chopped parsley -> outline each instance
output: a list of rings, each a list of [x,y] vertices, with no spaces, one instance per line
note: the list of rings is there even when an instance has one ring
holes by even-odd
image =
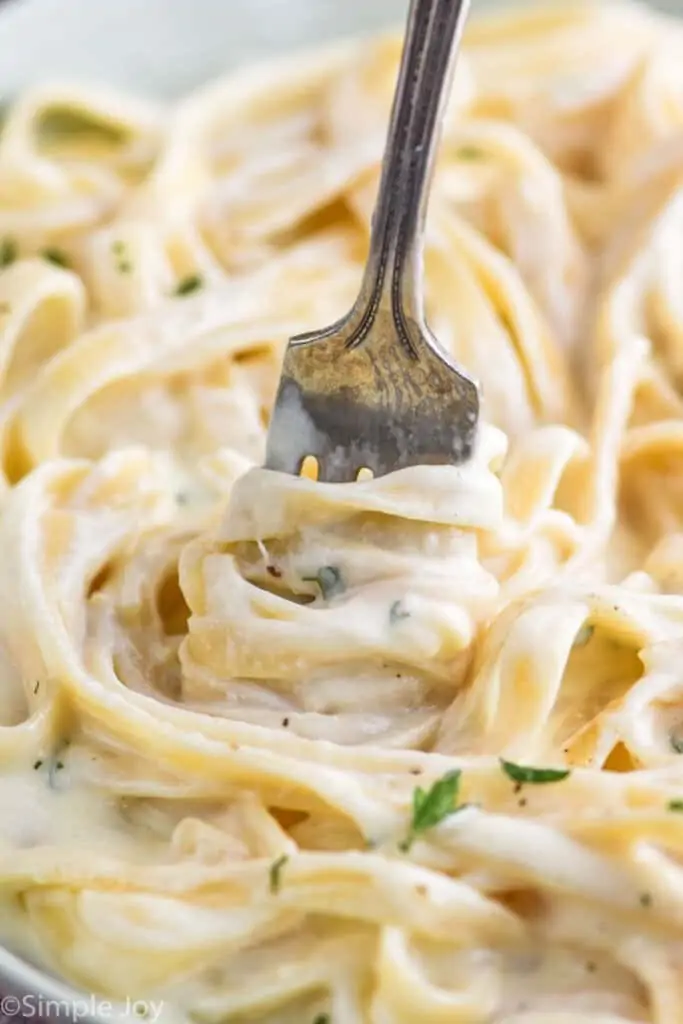
[[[562,769],[538,768],[519,765],[501,758],[500,762],[502,769],[507,776],[517,784],[544,784],[562,781],[570,775],[570,769]]]
[[[327,1013],[319,1013],[314,1019],[313,1024],[331,1024],[331,1016]]]
[[[43,759],[39,759],[34,762],[33,767],[34,770],[39,770],[43,764]]]
[[[401,600],[397,600],[391,605],[389,615],[390,623],[393,625],[403,620],[410,618],[410,613],[405,608]]]
[[[408,852],[416,838],[421,834],[441,823],[444,819],[462,808],[458,806],[458,799],[461,771],[457,769],[448,772],[440,779],[435,782],[429,790],[423,790],[420,786],[413,791],[413,810],[412,819],[407,837],[398,845],[403,852]]]
[[[289,859],[288,855],[282,854],[270,865],[269,874],[269,887],[271,893],[277,893],[280,888],[282,871]]]
[[[0,268],[4,268],[10,265],[16,261],[18,254],[17,242],[12,237],[4,237],[0,243]]]
[[[185,296],[203,288],[203,280],[200,275],[194,274],[181,279],[175,288],[174,295],[179,296]]]
[[[674,799],[669,801],[667,805],[667,809],[672,812],[683,812],[683,800],[679,799]]]
[[[64,107],[54,107],[43,114],[37,126],[37,132],[40,142],[46,145],[62,142],[66,139],[95,138],[111,145],[120,145],[129,137],[130,131],[122,126],[109,123],[94,116],[88,112]]]
[[[121,240],[117,240],[112,243],[112,252],[116,259],[116,268],[118,272],[126,274],[131,272],[133,268],[132,263],[128,257],[125,243]]]
[[[484,156],[484,152],[477,147],[470,145],[465,145],[460,147],[459,147],[456,154],[458,159],[466,161],[473,161],[482,159]]]
[[[49,247],[42,250],[41,255],[43,259],[57,266],[65,269],[69,267],[69,260],[65,253],[61,250],[55,247]]]
[[[304,582],[316,582],[320,589],[322,597],[326,600],[344,593],[346,587],[340,569],[334,566],[325,566],[320,568],[315,576],[311,577],[303,577]]]
[[[640,895],[639,901],[642,907],[649,908],[652,904],[652,897],[650,893],[645,892]]]
[[[33,694],[35,695],[39,692],[40,686],[40,680],[37,680],[34,684],[33,690]]]

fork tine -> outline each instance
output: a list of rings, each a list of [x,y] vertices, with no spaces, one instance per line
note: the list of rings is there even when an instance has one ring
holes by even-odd
[[[358,480],[359,475],[361,471],[366,469],[371,471],[373,477],[378,475],[372,467],[366,464],[368,460],[363,460],[363,464],[356,465],[353,470],[353,481]]]

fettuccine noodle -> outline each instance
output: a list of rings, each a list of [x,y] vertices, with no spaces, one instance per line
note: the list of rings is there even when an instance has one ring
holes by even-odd
[[[259,469],[283,349],[291,334],[328,325],[350,307],[360,281],[401,40],[391,34],[239,71],[172,107],[59,82],[27,92],[10,108],[0,137],[0,937],[8,946],[77,986],[113,998],[162,998],[170,1019],[295,1024],[678,1024],[683,1020],[683,187],[683,28],[644,7],[571,1],[563,7],[519,10],[470,23],[448,111],[429,212],[425,262],[429,324],[444,346],[482,382],[484,414],[475,458],[463,467],[419,467],[338,486]]]

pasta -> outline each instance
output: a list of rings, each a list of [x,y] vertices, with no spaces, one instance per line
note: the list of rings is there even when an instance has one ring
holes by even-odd
[[[282,352],[290,335],[330,323],[350,306],[360,280],[400,44],[392,34],[238,71],[170,108],[111,92],[56,82],[25,93],[8,111],[0,139],[0,937],[6,945],[82,989],[113,998],[162,998],[167,1019],[272,1024],[678,1024],[683,1020],[683,706],[683,399],[683,28],[643,6],[570,2],[561,7],[519,9],[470,22],[448,110],[429,211],[425,264],[429,322],[437,338],[483,383],[484,417],[475,458],[466,466],[418,467],[338,486],[260,469]]]

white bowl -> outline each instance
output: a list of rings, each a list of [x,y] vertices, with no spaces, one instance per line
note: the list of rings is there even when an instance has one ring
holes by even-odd
[[[408,0],[8,0],[6,7],[0,4],[0,97],[37,79],[53,76],[103,81],[121,87],[175,96],[249,58],[346,35],[365,32],[404,18]]]
[[[377,28],[404,20],[408,0],[8,0],[0,6],[0,98],[44,77],[76,78],[103,81],[116,86],[171,96],[178,95],[237,64],[265,54]],[[657,6],[680,13],[682,0],[654,0]],[[490,5],[495,0],[471,0],[475,11]],[[496,0],[508,4],[515,0]]]

